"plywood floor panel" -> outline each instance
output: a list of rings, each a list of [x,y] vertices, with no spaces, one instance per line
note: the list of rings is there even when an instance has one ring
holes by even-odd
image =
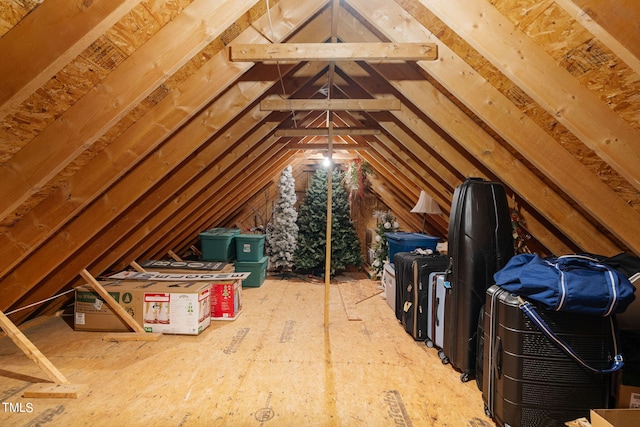
[[[101,333],[74,332],[65,318],[53,318],[25,330],[26,334],[72,383],[86,385],[85,393],[77,399],[26,399],[21,397],[24,389],[33,383],[46,381],[46,376],[6,337],[0,338],[0,399],[33,410],[19,413],[0,410],[0,425],[87,426],[303,426],[494,426],[493,422],[485,416],[481,395],[474,382],[461,383],[459,374],[448,365],[442,365],[435,349],[430,349],[406,334],[383,299],[376,295],[352,304],[363,321],[348,321],[339,285],[331,285],[329,330],[326,334],[323,322],[324,284],[299,280],[266,279],[261,288],[243,288],[243,311],[234,321],[216,321],[198,337],[164,335],[158,342],[103,342]]]

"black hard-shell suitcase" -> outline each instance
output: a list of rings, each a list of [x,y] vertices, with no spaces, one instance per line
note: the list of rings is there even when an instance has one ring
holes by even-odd
[[[400,320],[406,331],[416,340],[426,340],[427,320],[427,308],[429,296],[428,289],[428,282],[430,274],[436,271],[444,271],[449,259],[444,255],[437,253],[429,255],[423,255],[410,253],[406,256],[400,253],[395,255],[394,262],[396,269],[400,265],[403,272],[402,285],[397,284],[396,290],[400,295],[401,311]],[[412,276],[407,280],[406,275]],[[411,263],[407,268],[406,263]]]
[[[476,339],[476,353],[475,376],[476,384],[479,390],[482,391],[483,382],[483,378],[484,348],[484,316],[485,308],[484,304],[481,308],[479,317],[478,321],[478,325]]]
[[[479,178],[469,178],[454,190],[448,236],[450,266],[447,271],[446,279],[448,286],[445,307],[445,338],[443,350],[454,368],[462,372],[461,379],[464,383],[475,376],[477,343],[476,339],[479,314],[485,298],[486,289],[494,283],[493,278],[494,273],[502,268],[514,254],[511,219],[505,189],[500,183],[485,181]]]
[[[613,375],[593,373],[580,365],[551,342],[521,310],[516,296],[494,284],[487,290],[484,314],[484,332],[482,382],[482,394],[487,413],[501,426],[551,427],[564,426],[567,421],[589,416],[589,410],[593,408],[608,408],[611,400]],[[616,354],[613,335],[612,318],[590,315],[537,309],[538,313],[554,332],[564,340],[580,356],[594,368],[604,369],[610,366],[612,357]]]

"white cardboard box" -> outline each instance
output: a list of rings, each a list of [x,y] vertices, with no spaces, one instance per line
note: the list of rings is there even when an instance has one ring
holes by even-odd
[[[165,282],[117,281],[106,281],[101,284],[132,317],[149,332],[156,332],[172,334],[198,335],[211,324],[211,282]],[[87,285],[76,288],[74,329],[85,331],[128,331],[129,329],[94,290]]]

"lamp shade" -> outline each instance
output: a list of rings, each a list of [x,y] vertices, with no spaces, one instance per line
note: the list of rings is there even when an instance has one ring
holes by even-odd
[[[415,206],[410,212],[414,213],[435,214],[441,214],[442,212],[438,204],[423,190],[421,190],[420,196],[418,201]]]

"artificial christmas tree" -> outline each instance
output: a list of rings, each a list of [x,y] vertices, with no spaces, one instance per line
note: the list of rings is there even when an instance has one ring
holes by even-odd
[[[297,247],[298,233],[298,229],[297,220],[298,214],[294,206],[296,202],[295,183],[292,173],[292,166],[287,166],[282,172],[278,185],[279,193],[279,199],[274,208],[272,221],[268,227],[266,236],[269,260],[271,268],[285,275],[292,270],[294,263],[294,254]]]
[[[374,250],[375,254],[374,260],[372,266],[374,269],[375,278],[379,279],[382,275],[385,261],[392,262],[394,260],[388,260],[389,249],[386,234],[389,232],[397,232],[399,228],[399,225],[394,215],[390,211],[386,212],[382,211],[377,211],[373,213],[377,221],[377,225]]]
[[[328,182],[328,171],[324,169],[318,169],[312,178],[298,217],[298,247],[296,251],[294,261],[297,269],[304,272],[318,273],[324,270],[326,245],[327,196]],[[332,177],[332,220],[331,243],[331,276],[338,271],[344,270],[350,265],[360,267],[363,262],[360,249],[360,242],[356,234],[354,226],[350,218],[349,206],[346,192],[342,184],[342,173],[338,170],[334,170]]]

